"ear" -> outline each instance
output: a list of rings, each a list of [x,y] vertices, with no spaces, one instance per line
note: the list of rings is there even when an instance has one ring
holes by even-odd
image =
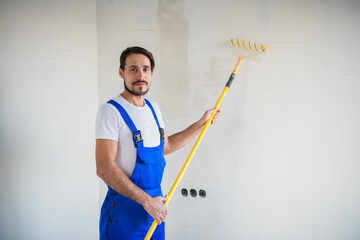
[[[119,66],[119,74],[122,79],[124,79],[124,72]]]

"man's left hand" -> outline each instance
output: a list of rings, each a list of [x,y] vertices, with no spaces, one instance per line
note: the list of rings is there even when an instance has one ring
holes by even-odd
[[[205,112],[201,119],[205,123],[207,122],[210,117],[211,117],[212,113],[216,111],[216,112],[211,122],[211,124],[215,124],[218,118],[218,114],[222,111],[221,110],[217,108],[213,108]]]

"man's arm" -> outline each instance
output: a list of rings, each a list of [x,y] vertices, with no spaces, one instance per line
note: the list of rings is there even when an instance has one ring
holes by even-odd
[[[197,135],[199,134],[209,118],[210,118],[212,113],[215,111],[217,111],[211,123],[211,124],[215,124],[217,119],[217,114],[221,111],[218,109],[216,107],[205,112],[203,116],[202,116],[200,120],[194,123],[184,130],[168,137],[166,131],[165,132],[164,137],[165,141],[164,150],[164,154],[166,155],[179,149],[189,142],[192,139]]]
[[[97,175],[107,184],[116,191],[122,195],[129,198],[138,203],[142,205],[147,212],[160,224],[165,221],[167,213],[166,206],[162,203],[168,198],[166,197],[159,196],[153,198],[146,193],[141,189],[134,184],[132,182],[121,170],[121,169],[116,166],[114,162],[117,152],[117,141],[104,139],[96,139],[96,159]]]

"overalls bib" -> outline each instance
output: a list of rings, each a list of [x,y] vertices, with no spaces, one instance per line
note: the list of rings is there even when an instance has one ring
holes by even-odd
[[[143,206],[120,194],[115,191],[110,187],[109,188],[101,210],[100,223],[100,240],[135,239],[144,239],[154,219],[146,212]],[[160,145],[156,147],[144,147],[140,130],[137,129],[130,117],[122,106],[114,100],[110,100],[108,103],[116,107],[119,111],[122,117],[132,132],[137,154],[135,167],[131,176],[130,180],[136,185],[152,197],[163,196],[160,185],[162,180],[164,168],[166,164],[163,152],[164,142],[164,131],[160,126],[155,112],[149,101],[145,99],[146,104],[150,108],[159,129]],[[161,223],[156,229],[151,239],[161,240],[165,239],[165,223]]]

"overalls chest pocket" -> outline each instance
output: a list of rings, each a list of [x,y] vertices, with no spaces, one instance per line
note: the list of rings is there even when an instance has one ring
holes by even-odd
[[[166,163],[163,153],[163,148],[162,143],[160,146],[153,148],[137,149],[137,156],[136,165],[131,180],[133,180],[136,185],[145,190],[160,188],[162,180],[164,170]]]
[[[166,163],[165,162],[163,151],[163,146],[161,143],[158,147],[146,148],[145,147],[137,149],[137,158],[138,163],[143,164],[150,165],[159,164],[165,166]]]

